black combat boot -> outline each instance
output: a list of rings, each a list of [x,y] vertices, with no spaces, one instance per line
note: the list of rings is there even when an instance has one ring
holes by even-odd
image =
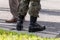
[[[32,16],[31,15],[30,20],[29,32],[33,32],[42,31],[46,29],[45,26],[42,26],[36,23],[37,19],[37,17],[34,17]]]
[[[17,27],[15,28],[19,31],[23,29],[23,26],[24,16],[20,15],[18,18],[17,23]]]

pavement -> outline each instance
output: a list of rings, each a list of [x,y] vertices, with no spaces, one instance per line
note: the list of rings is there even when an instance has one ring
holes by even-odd
[[[60,3],[60,0],[41,0],[41,4],[42,8],[39,14],[38,22],[39,24],[47,26],[46,30],[33,33],[33,34],[43,37],[49,37],[47,38],[51,37],[50,38],[60,37],[60,5],[59,7]],[[12,18],[13,17],[11,13],[10,12],[9,4],[8,1],[10,0],[0,0],[0,28],[1,28],[5,30],[17,31],[15,30],[11,30],[11,28],[16,28],[16,23],[6,23],[5,20],[8,19],[8,20]],[[21,31],[18,32],[23,32],[30,33],[28,32],[29,20],[30,22],[29,18],[30,20],[29,16],[30,18],[29,14],[27,14],[25,20],[24,25],[24,29],[25,30]]]

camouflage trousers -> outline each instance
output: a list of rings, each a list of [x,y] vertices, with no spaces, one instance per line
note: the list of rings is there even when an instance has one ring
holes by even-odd
[[[24,15],[24,17],[27,13],[28,10],[30,16],[38,17],[40,15],[38,15],[41,8],[40,0],[21,0],[19,4],[18,11],[19,15]],[[31,4],[30,6],[28,5]]]

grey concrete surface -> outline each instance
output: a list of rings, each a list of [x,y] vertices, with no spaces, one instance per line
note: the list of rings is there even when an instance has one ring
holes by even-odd
[[[40,31],[32,34],[35,34],[42,37],[52,37],[50,38],[55,37],[60,37],[60,8],[59,3],[60,5],[60,0],[41,0],[42,9],[41,10],[39,14],[40,18],[39,16],[38,21],[39,24],[47,26],[46,30],[40,32]],[[11,13],[10,12],[9,5],[8,1],[10,0],[0,0],[0,28],[7,30],[11,30],[11,28],[16,28],[16,23],[5,23],[5,20],[8,19],[8,20],[12,18],[13,17]],[[28,33],[29,20],[30,18],[28,17],[30,17],[28,13],[25,19],[24,26],[24,30],[21,32],[25,32]]]

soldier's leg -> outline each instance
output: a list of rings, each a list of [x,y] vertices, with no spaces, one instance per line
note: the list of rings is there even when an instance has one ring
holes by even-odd
[[[31,0],[31,5],[29,9],[30,19],[30,21],[29,32],[32,32],[41,31],[45,29],[45,26],[42,26],[36,23],[37,22],[37,18],[39,15],[38,14],[41,8],[40,1],[41,0]]]
[[[10,20],[6,20],[6,22],[13,23],[11,22],[16,22],[18,20],[16,20],[18,15],[17,12],[18,5],[20,0],[9,0],[10,11],[13,16],[14,17]]]
[[[18,18],[17,25],[16,29],[19,31],[20,30],[22,30],[23,26],[23,22],[24,18],[27,13],[28,10],[29,0],[21,0],[20,5],[19,3],[18,14],[19,14]]]

